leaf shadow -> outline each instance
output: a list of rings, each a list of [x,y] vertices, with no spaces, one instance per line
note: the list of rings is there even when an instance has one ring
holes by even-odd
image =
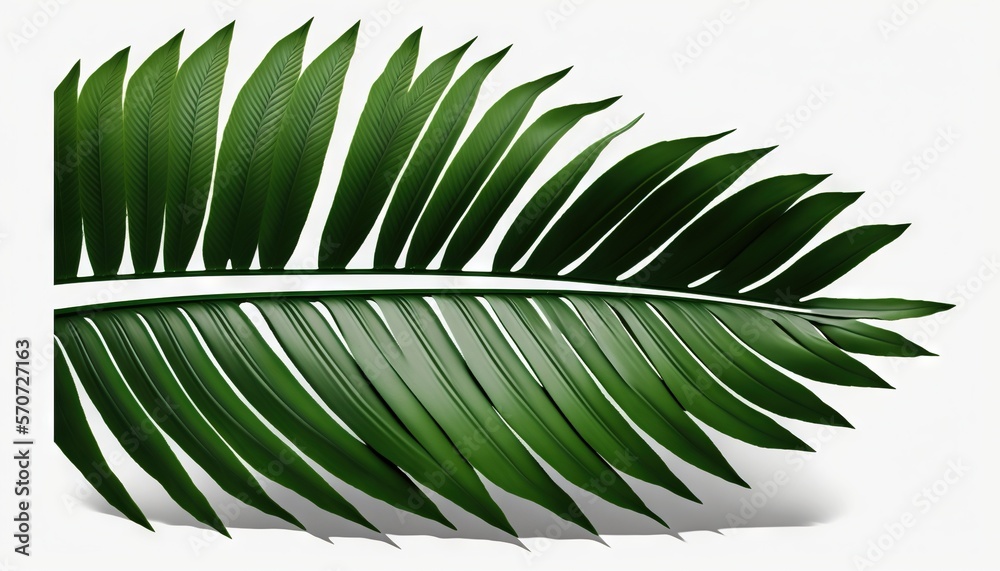
[[[360,525],[324,511],[292,491],[271,482],[263,483],[267,493],[301,522],[308,533],[321,540],[335,544],[337,538],[363,538],[397,546],[390,536],[426,536],[444,539],[477,539],[510,544],[531,550],[547,540],[571,539],[604,542],[602,537],[623,535],[634,536],[672,536],[683,541],[683,533],[702,531],[720,533],[731,528],[798,527],[820,524],[834,519],[841,511],[836,485],[823,481],[815,471],[792,479],[791,483],[775,483],[775,470],[759,465],[747,478],[755,487],[747,489],[725,482],[684,464],[674,470],[705,503],[700,504],[681,498],[654,485],[623,476],[647,505],[670,525],[669,529],[649,518],[609,503],[573,486],[554,473],[552,478],[570,494],[601,534],[597,536],[578,526],[566,522],[538,505],[513,495],[485,481],[487,488],[518,533],[518,539],[490,525],[429,490],[424,489],[457,530],[396,508],[334,480],[334,487],[383,533],[377,533]],[[230,529],[271,529],[302,533],[294,525],[239,502],[206,478],[196,482]],[[197,534],[209,536],[215,533],[207,526],[195,520],[165,494],[150,494],[139,501],[143,510],[152,523],[197,528]],[[95,511],[117,517],[125,517],[94,493],[83,503]]]

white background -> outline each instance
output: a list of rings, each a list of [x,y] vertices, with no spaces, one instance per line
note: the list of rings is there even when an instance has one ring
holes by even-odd
[[[147,2],[21,0],[3,3],[3,87],[0,91],[4,169],[0,231],[0,267],[4,268],[0,349],[28,336],[37,347],[34,384],[33,553],[31,560],[12,554],[13,462],[0,460],[3,562],[7,569],[422,568],[515,568],[836,569],[936,569],[997,568],[997,376],[994,362],[998,297],[997,189],[992,174],[1000,149],[996,138],[1000,36],[996,32],[1000,3],[981,1],[745,1],[683,2],[511,1],[487,3],[285,1]],[[824,294],[867,297],[892,296],[951,301],[959,306],[943,315],[893,325],[941,356],[915,359],[865,359],[898,390],[876,391],[811,386],[855,424],[856,430],[824,430],[797,422],[784,423],[819,450],[806,457],[758,449],[716,435],[720,446],[755,490],[737,489],[666,458],[706,504],[693,505],[648,487],[635,486],[648,504],[671,524],[672,533],[606,504],[584,507],[602,533],[606,546],[571,528],[553,542],[544,537],[551,519],[519,499],[497,493],[528,549],[512,545],[447,505],[443,511],[460,522],[461,534],[411,520],[401,525],[388,507],[347,492],[390,536],[376,539],[279,494],[317,535],[332,535],[332,543],[303,532],[268,528],[274,523],[247,510],[232,523],[232,541],[194,526],[144,474],[124,463],[119,471],[158,532],[151,533],[115,515],[82,484],[82,478],[51,444],[50,311],[62,301],[51,283],[51,91],[79,57],[84,78],[121,47],[132,45],[130,69],[179,30],[186,29],[182,57],[232,19],[237,21],[222,104],[223,120],[239,87],[272,44],[314,15],[306,61],[361,18],[364,36],[353,61],[317,203],[329,205],[347,142],[371,82],[403,38],[423,25],[420,65],[478,35],[462,67],[513,42],[514,48],[496,71],[473,118],[508,88],[573,64],[573,72],[542,96],[530,118],[553,106],[624,94],[610,110],[582,122],[555,150],[528,186],[536,185],[601,133],[644,112],[646,118],[609,148],[593,172],[599,172],[626,153],[655,141],[739,129],[707,150],[712,155],[780,142],[781,146],[740,182],[791,172],[835,173],[820,189],[868,192],[822,236],[862,223],[914,223],[904,235]],[[313,218],[294,261],[307,266],[322,216]],[[727,513],[739,515],[745,499],[763,505],[737,529],[726,522]],[[895,539],[886,534],[909,513],[915,523]],[[227,500],[193,469],[214,502]],[[913,501],[924,488],[933,489],[931,505]],[[760,495],[777,480],[784,482],[771,498]],[[92,291],[115,297],[129,293],[105,288]],[[13,389],[0,390],[7,411]],[[159,295],[170,295],[168,281],[159,283]]]

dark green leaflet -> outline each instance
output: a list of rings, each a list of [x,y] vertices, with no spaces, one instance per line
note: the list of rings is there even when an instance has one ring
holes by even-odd
[[[150,327],[184,390],[235,452],[258,472],[306,498],[322,509],[369,528],[374,528],[365,518],[302,459],[296,450],[288,446],[263,423],[253,410],[246,406],[215,367],[183,315],[177,309],[157,307],[140,311]]]
[[[645,259],[729,186],[758,160],[772,149],[767,148],[713,157],[679,172],[656,189],[631,212],[621,222],[570,275],[612,280]],[[658,268],[672,262],[665,252],[651,263]],[[656,283],[657,274],[655,270],[649,279]]]
[[[54,92],[54,222],[55,230],[54,253],[54,277],[56,281],[71,279],[77,276],[81,256],[83,235],[79,185],[79,161],[77,119],[77,95],[81,63],[77,61]]]
[[[288,300],[279,302],[261,302],[257,303],[284,349],[320,397],[351,429],[388,459],[396,463],[421,483],[488,521],[496,520],[497,508],[469,464],[456,455],[442,455],[438,460],[434,444],[425,446],[412,435],[436,428],[430,425],[411,433],[407,428],[407,418],[399,419],[372,384],[373,379],[381,385],[391,380],[402,383],[397,377],[387,377],[379,372],[370,380],[315,307],[306,301]],[[391,392],[409,392],[404,385],[398,384]]]
[[[459,224],[447,248],[441,265],[442,269],[460,270],[482,246],[501,217],[537,167],[556,143],[585,116],[605,109],[619,98],[615,97],[597,102],[565,106],[548,111],[528,127],[525,131],[512,145],[471,205],[468,211]]]
[[[720,272],[701,285],[698,289],[723,293],[734,293],[765,277],[780,266],[799,250],[835,216],[859,198],[860,193],[821,193],[804,199],[794,205],[747,245],[736,257],[722,268]]]
[[[457,351],[438,322],[419,308],[424,302],[418,298],[401,298],[385,299],[381,307],[392,331],[387,330],[374,310],[363,301],[349,299],[343,300],[326,300],[350,345],[364,335],[378,334],[378,345],[389,364],[396,370],[409,388],[472,465],[486,477],[508,491],[542,505],[557,515],[594,532],[593,527],[572,499],[551,480],[497,414],[466,369]],[[393,338],[410,340],[398,346]]]
[[[118,372],[109,355],[102,350],[101,340],[91,325],[81,318],[58,320],[55,331],[91,400],[126,452],[151,476],[158,481],[172,498],[197,520],[228,536],[227,530],[202,493],[197,489],[161,434],[154,429],[150,430],[152,422],[127,389],[126,382]]]
[[[79,152],[79,186],[87,251],[94,274],[101,276],[117,274],[123,257],[126,227],[126,208],[123,157],[122,89],[129,50],[126,48],[114,56],[95,71],[81,89],[77,111],[79,146],[87,146],[89,153]]]
[[[187,268],[199,237],[208,201],[215,158],[219,105],[228,59],[234,23],[223,28],[193,52],[178,70],[171,93],[168,117],[169,125],[167,189],[163,248],[165,271],[182,271]]]
[[[890,388],[888,384],[867,367],[831,344],[811,326],[800,318],[779,313],[721,304],[711,304],[706,307],[738,338],[765,358],[790,371],[818,381],[842,385]]]
[[[55,414],[54,419],[54,441],[59,448],[105,499],[115,508],[132,521],[152,531],[152,527],[105,459],[87,421],[70,371],[63,350],[58,347],[55,351],[54,389]]]
[[[825,179],[826,175],[809,175],[801,174],[773,177],[753,184],[715,206],[678,234],[662,252],[659,257],[670,262],[658,264],[656,269],[650,271],[646,283],[670,288],[683,287],[723,267],[743,251],[746,245],[772,224],[800,197]]]
[[[623,331],[619,319],[604,301],[586,296],[567,296],[568,300],[580,317],[573,315],[565,305],[549,297],[536,298],[546,309],[546,314],[564,331],[580,330],[579,334],[566,336],[577,352],[590,364],[605,367],[599,380],[611,396],[625,409],[636,424],[665,447],[687,462],[731,482],[744,486],[748,486],[725,459],[712,441],[691,419],[645,358],[639,349]],[[601,363],[602,355],[611,363],[614,373]],[[579,328],[578,319],[583,321],[588,333]]]
[[[295,86],[283,117],[275,146],[270,181],[260,227],[259,256],[261,268],[283,268],[290,258],[298,241],[319,183],[321,173],[337,115],[340,98],[349,64],[354,52],[360,22],[353,27],[316,58],[306,69]]]
[[[177,72],[182,32],[175,36],[143,62],[129,80],[124,103],[124,166],[130,252],[135,273],[149,273],[153,271],[159,255],[165,208],[168,165],[169,102],[174,79]]]
[[[828,319],[817,317],[809,317],[816,327],[832,342],[840,348],[850,352],[882,356],[904,357],[925,356],[930,356],[934,354],[894,332],[867,324],[859,321]]]
[[[124,376],[135,381],[130,386],[139,402],[154,421],[227,492],[247,504],[303,528],[300,522],[273,501],[223,440],[197,410],[174,379],[171,370],[163,359],[138,316],[129,311],[97,315],[93,318],[115,361]]]
[[[716,378],[746,400],[762,408],[783,416],[816,423],[851,427],[846,420],[803,386],[772,367],[748,350],[723,328],[709,311],[697,304],[656,300],[650,303],[660,312],[676,333],[679,338]]]
[[[841,299],[821,298],[817,297],[798,303],[802,307],[817,311],[824,315],[858,319],[864,318],[888,320],[902,319],[926,316],[955,307],[951,304],[919,300],[912,300],[893,298],[861,299]]]
[[[352,436],[327,414],[319,404],[306,392],[256,331],[244,313],[233,303],[217,303],[209,305],[190,304],[183,306],[197,326],[209,348],[219,361],[223,369],[257,411],[290,439],[294,439],[298,448],[325,469],[348,483],[394,506],[434,520],[444,520],[437,508],[399,469]]]
[[[812,450],[806,444],[775,422],[737,399],[708,374],[700,362],[690,355],[674,334],[667,329],[649,307],[641,301],[633,301],[612,299],[609,303],[622,320],[623,325],[646,355],[662,379],[681,404],[695,416],[709,425],[731,436],[762,447],[801,450]]]
[[[502,333],[480,302],[471,296],[440,296],[435,298],[474,376],[500,414],[533,450],[571,482],[615,504],[648,516],[662,523],[661,519],[648,509],[623,479],[615,478],[608,484],[608,474],[613,474],[613,468],[592,449],[558,410],[547,392],[542,388],[503,337]]]
[[[470,45],[471,41],[432,62],[410,86],[418,52],[419,30],[404,43],[390,61],[385,71],[373,87],[347,156],[341,180],[323,232],[319,256],[319,268],[343,268],[352,258],[368,235],[387,199],[391,189],[432,110],[447,86],[461,58]]]
[[[641,115],[624,126],[606,135],[588,147],[544,184],[531,198],[515,220],[499,245],[493,264],[494,271],[502,272],[510,271],[542,233],[548,223],[555,215],[602,152],[612,140],[632,127],[641,119]]]
[[[418,222],[406,258],[406,267],[411,268],[426,268],[445,242],[460,218],[509,145],[538,96],[568,73],[566,69],[538,79],[515,88],[499,99],[485,114],[456,153],[436,188]]]
[[[825,287],[840,277],[869,256],[902,234],[908,225],[874,225],[861,227],[846,231],[828,240],[805,254],[785,270],[764,284],[747,292],[746,296],[781,303],[796,301]]]
[[[674,172],[698,150],[728,133],[722,133],[717,135],[656,143],[627,156],[605,172],[581,194],[557,220],[545,235],[520,272],[532,274],[556,274],[589,250],[604,234],[623,218],[664,180]]]
[[[574,357],[564,338],[552,334],[528,300],[521,297],[487,296],[487,300],[494,309],[505,328],[561,411],[596,450],[619,470],[640,479],[659,485],[693,501],[700,501],[665,465],[603,395],[596,383],[590,380],[582,363]]]
[[[248,269],[256,252],[261,220],[269,186],[274,148],[278,136],[281,120],[301,70],[303,51],[311,20],[299,29],[282,39],[271,49],[240,91],[226,126],[220,148],[210,210],[204,236],[204,260],[206,269],[224,269],[230,261],[234,269]]]
[[[506,54],[510,46],[476,63],[458,79],[445,95],[427,130],[402,174],[397,188],[389,204],[384,222],[378,237],[374,261],[374,268],[393,268],[397,262],[407,239],[436,183],[467,122],[481,87],[487,76]]]
[[[438,463],[450,469],[475,496],[475,501],[469,504],[470,512],[510,534],[517,535],[503,513],[481,486],[469,460],[465,457],[445,433],[443,426],[439,424],[411,390],[401,376],[406,370],[401,363],[393,364],[382,351],[379,341],[384,341],[388,332],[383,329],[364,331],[361,318],[354,308],[335,299],[321,299],[342,332],[352,354],[378,393],[411,434],[418,439]]]

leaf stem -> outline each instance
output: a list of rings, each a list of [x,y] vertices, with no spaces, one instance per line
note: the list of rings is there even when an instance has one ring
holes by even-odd
[[[386,287],[359,287],[331,282],[332,288],[302,290],[226,292],[92,303],[55,309],[56,315],[78,314],[104,309],[145,306],[154,304],[217,300],[231,300],[248,301],[255,299],[281,297],[309,297],[339,295],[393,295],[408,294],[437,295],[461,293],[480,295],[494,293],[531,295],[576,293],[618,297],[641,296],[723,303],[771,309],[796,313],[826,315],[819,309],[774,304],[755,299],[726,297],[697,292],[642,288],[640,284],[623,281],[584,281],[555,276],[544,276],[510,272],[498,273],[470,271],[460,272],[437,270],[401,270],[388,272],[374,269],[340,270],[263,270],[217,270],[179,271],[144,274],[119,275],[114,277],[92,276],[56,282],[64,286],[102,282],[107,283],[136,282],[152,278],[257,277],[291,276],[341,278],[371,276],[381,276],[394,283]],[[452,280],[446,287],[425,279],[422,285],[413,283],[416,278],[437,278]],[[454,282],[461,280],[481,282],[489,278],[490,284],[460,284]]]

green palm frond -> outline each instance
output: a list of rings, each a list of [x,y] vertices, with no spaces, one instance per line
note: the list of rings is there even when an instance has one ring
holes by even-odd
[[[802,251],[859,193],[814,192],[826,175],[773,176],[732,192],[732,187],[771,147],[687,162],[726,133],[659,142],[629,154],[579,188],[600,154],[640,118],[594,141],[536,190],[525,186],[550,151],[579,121],[612,105],[617,97],[551,108],[523,127],[537,99],[570,70],[562,70],[512,88],[468,126],[480,89],[507,48],[458,70],[471,41],[417,71],[420,30],[407,37],[371,87],[330,205],[313,205],[359,30],[354,26],[302,69],[308,23],[277,43],[239,91],[216,153],[219,106],[233,29],[229,24],[180,62],[180,33],[151,55],[125,83],[127,48],[98,68],[78,91],[79,63],[55,90],[55,280],[59,283],[152,276],[379,272],[400,284],[391,291],[218,292],[185,299],[150,299],[56,310],[56,443],[82,472],[106,462],[79,400],[85,394],[131,458],[196,519],[226,534],[226,527],[170,447],[168,438],[231,496],[301,528],[298,519],[268,496],[258,479],[269,478],[335,515],[373,529],[365,514],[328,484],[320,470],[396,508],[451,526],[424,488],[502,530],[517,535],[480,477],[596,534],[584,510],[548,475],[543,462],[576,487],[662,523],[618,472],[699,501],[650,446],[647,436],[685,462],[734,484],[747,486],[700,424],[758,447],[810,450],[774,416],[846,428],[851,424],[807,387],[808,382],[884,389],[890,385],[849,353],[910,357],[931,353],[891,331],[862,321],[921,317],[948,308],[947,304],[899,299],[832,299],[813,296],[901,234],[905,226],[872,225],[850,230]],[[313,268],[286,270],[309,216],[326,218]],[[409,279],[429,275],[477,276],[516,283],[517,287],[419,289]],[[111,471],[95,487],[126,518],[151,526],[124,486]],[[489,272],[465,270],[495,234],[499,240]],[[346,269],[370,237],[376,246],[371,268]],[[200,237],[205,270],[187,270]],[[127,236],[134,275],[119,274]],[[94,276],[78,275],[83,242]]]

